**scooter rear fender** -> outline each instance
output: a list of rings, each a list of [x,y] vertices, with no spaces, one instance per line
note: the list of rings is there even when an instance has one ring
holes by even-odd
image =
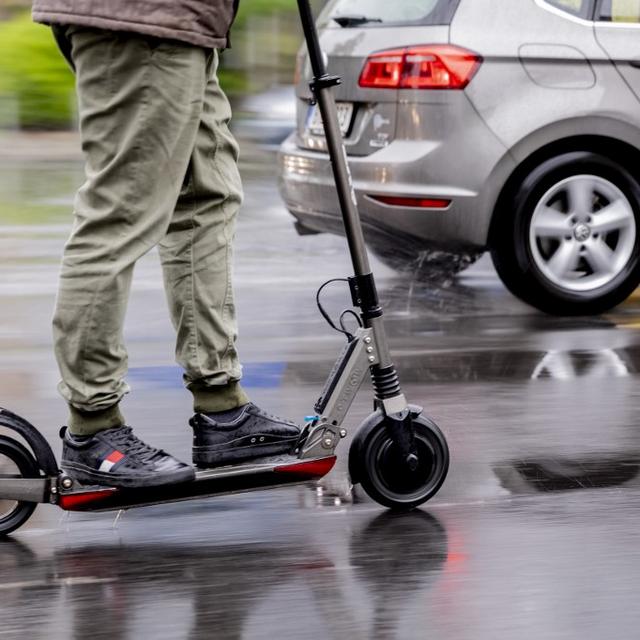
[[[15,432],[24,439],[32,451],[34,456],[41,471],[47,476],[53,477],[59,475],[59,468],[54,454],[49,444],[37,428],[24,419],[8,410],[0,407],[0,427],[6,428]]]

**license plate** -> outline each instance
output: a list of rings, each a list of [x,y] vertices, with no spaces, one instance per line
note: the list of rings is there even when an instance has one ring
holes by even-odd
[[[314,135],[324,135],[323,123],[318,105],[314,104],[309,107],[306,123],[306,128],[308,132]],[[338,119],[341,133],[344,137],[349,129],[353,113],[353,103],[347,102],[338,102],[336,104]]]

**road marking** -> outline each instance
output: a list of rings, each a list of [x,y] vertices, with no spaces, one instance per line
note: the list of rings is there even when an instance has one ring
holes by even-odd
[[[88,577],[75,577],[50,580],[39,580],[27,581],[3,584],[0,584],[0,591],[27,588],[50,586],[70,586],[96,584],[102,584],[115,582],[116,578],[101,578],[86,576]]]

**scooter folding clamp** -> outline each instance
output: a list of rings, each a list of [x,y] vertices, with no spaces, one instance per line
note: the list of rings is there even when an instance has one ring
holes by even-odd
[[[332,75],[325,75],[321,77],[313,80],[309,83],[310,89],[314,98],[313,105],[315,102],[315,97],[319,91],[334,86],[341,84],[342,80],[340,76]]]

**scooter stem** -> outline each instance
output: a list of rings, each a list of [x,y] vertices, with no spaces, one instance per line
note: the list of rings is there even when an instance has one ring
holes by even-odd
[[[321,49],[309,0],[298,0],[299,11],[314,77],[310,86],[319,107],[324,127],[326,140],[334,176],[352,262],[356,277],[370,276],[371,272],[367,253],[354,189],[337,116],[332,88],[341,82],[340,77],[328,75]]]
[[[349,281],[354,305],[360,308],[364,327],[372,330],[375,354],[369,357],[371,374],[377,401],[381,404],[386,415],[404,421],[409,414],[408,406],[401,390],[396,370],[391,359],[374,279],[369,262],[352,178],[348,164],[346,151],[338,120],[336,107],[332,88],[341,83],[340,77],[328,74],[320,44],[309,0],[297,0],[300,16],[314,78],[309,85],[320,109],[328,150],[333,172],[352,263],[355,275]]]

